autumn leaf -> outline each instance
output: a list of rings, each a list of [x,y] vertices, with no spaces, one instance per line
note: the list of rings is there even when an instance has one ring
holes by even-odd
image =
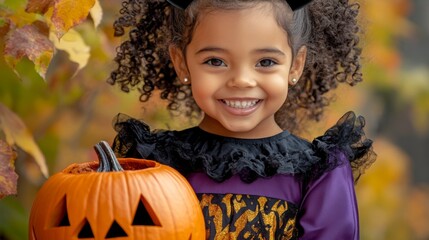
[[[32,155],[36,162],[39,166],[43,175],[48,178],[48,169],[46,163],[45,158],[41,151],[35,142],[33,137],[27,128],[22,120],[16,114],[0,103],[0,128],[5,134],[6,138],[6,142],[10,145],[16,145],[26,152]]]
[[[29,0],[26,7],[26,12],[33,13],[38,13],[43,14],[53,28],[56,36],[59,39],[70,29],[77,25],[86,19],[90,12],[93,19],[96,27],[101,20],[102,12],[101,7],[98,0]]]
[[[50,36],[51,41],[52,41],[57,49],[65,51],[69,54],[69,59],[74,62],[78,64],[78,68],[77,71],[84,67],[87,63],[90,57],[90,48],[84,41],[81,35],[76,31],[71,29],[60,39],[56,38],[56,36]]]
[[[11,25],[11,29],[23,27],[23,26],[32,24],[36,21],[41,21],[41,17],[40,14],[26,12],[25,10],[21,8],[19,3],[16,4],[19,6],[13,6],[15,3],[12,4],[11,1],[9,1],[4,5],[0,3],[0,19],[1,19]],[[0,36],[4,38],[5,35]],[[21,1],[23,0],[18,0]]]
[[[56,36],[60,39],[67,31],[81,22],[86,19],[91,9],[95,5],[95,0],[55,0],[55,2],[51,20],[54,26]]]
[[[99,27],[98,26],[101,22],[103,14],[103,11],[101,6],[98,0],[96,0],[94,6],[91,8],[90,13],[91,17],[93,20],[95,28]]]
[[[35,23],[18,28],[11,31],[6,35],[4,54],[6,63],[13,69],[23,57],[26,57],[34,63],[36,70],[41,77],[45,78],[46,71],[53,56],[54,48],[53,43],[49,40],[46,25],[40,22],[35,22]]]
[[[0,36],[5,36],[9,31],[10,27],[10,23],[8,19],[2,18],[0,15]]]
[[[28,0],[28,2],[25,11],[31,13],[38,13],[42,14],[46,13],[49,8],[53,6],[54,2],[54,0]]]
[[[15,171],[14,162],[16,158],[16,154],[11,147],[4,141],[0,140],[0,199],[6,196],[13,195],[17,195],[17,184],[18,176]]]

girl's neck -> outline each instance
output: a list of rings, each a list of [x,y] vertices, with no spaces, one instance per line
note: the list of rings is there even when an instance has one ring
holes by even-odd
[[[239,130],[235,131],[227,128],[214,119],[209,117],[204,117],[202,121],[200,122],[199,127],[206,132],[222,136],[234,138],[249,139],[254,139],[270,137],[278,134],[283,131],[273,119],[273,123],[265,126],[261,125],[256,127],[249,130]]]

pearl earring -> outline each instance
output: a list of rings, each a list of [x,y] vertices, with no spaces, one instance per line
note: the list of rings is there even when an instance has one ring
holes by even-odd
[[[189,80],[186,76],[183,80],[184,83],[188,83],[189,81]]]
[[[292,84],[295,84],[299,81],[295,78],[294,78],[291,80]]]

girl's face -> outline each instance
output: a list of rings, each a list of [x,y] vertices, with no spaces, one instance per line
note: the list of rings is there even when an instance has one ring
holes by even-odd
[[[206,131],[225,136],[241,138],[260,138],[274,135],[282,131],[275,121],[274,115],[286,100],[289,82],[294,78],[299,79],[305,59],[305,50],[300,52],[292,64],[292,52],[288,43],[287,34],[276,22],[269,4],[261,3],[255,7],[241,10],[216,11],[201,14],[191,41],[186,49],[186,58],[176,49],[170,49],[173,62],[180,78],[188,77],[191,81],[193,97],[204,113],[203,119],[199,126]]]

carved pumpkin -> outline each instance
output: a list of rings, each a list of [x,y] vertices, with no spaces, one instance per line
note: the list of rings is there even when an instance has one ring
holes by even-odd
[[[92,239],[149,239],[153,240],[162,239],[182,239],[187,240],[194,239],[199,240],[205,238],[204,221],[198,201],[192,189],[184,177],[172,168],[153,161],[138,159],[119,159],[119,164],[107,144],[104,144],[108,151],[100,151],[100,147],[95,147],[101,162],[90,162],[79,164],[72,164],[61,172],[54,175],[47,180],[38,193],[35,200],[30,215],[29,240]]]

